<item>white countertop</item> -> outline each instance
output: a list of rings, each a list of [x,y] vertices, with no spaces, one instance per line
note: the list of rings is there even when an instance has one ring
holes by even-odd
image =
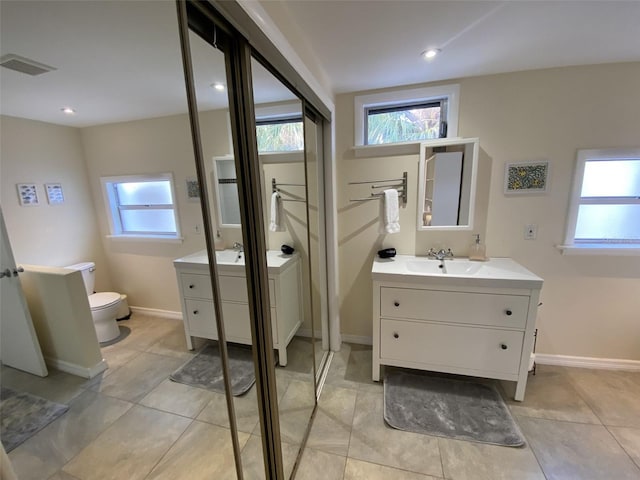
[[[435,259],[406,255],[398,255],[387,259],[375,258],[372,267],[372,278],[378,280],[401,281],[464,285],[515,288],[540,289],[543,283],[543,279],[534,274],[510,258],[491,258],[485,261],[471,261],[466,258],[449,258],[444,260],[444,269],[440,268],[441,262]]]
[[[226,249],[224,250],[216,251],[216,264],[223,270],[236,270],[244,273],[245,269],[244,254],[234,250]],[[277,273],[292,264],[298,257],[297,251],[290,255],[284,255],[281,251],[273,250],[267,250],[267,265],[269,273]],[[206,250],[202,250],[177,259],[173,261],[175,268],[186,267],[200,267],[208,265],[208,256]]]

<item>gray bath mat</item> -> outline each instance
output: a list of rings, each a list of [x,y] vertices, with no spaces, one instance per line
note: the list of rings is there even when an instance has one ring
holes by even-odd
[[[224,384],[218,344],[214,343],[207,346],[187,363],[171,375],[170,379],[176,382],[224,393]],[[250,347],[239,346],[227,344],[232,391],[233,396],[240,396],[247,392],[255,382],[255,378],[252,351]]]
[[[523,446],[525,441],[502,398],[495,388],[477,383],[409,373],[399,370],[388,370],[384,382],[384,420],[393,428],[418,433],[513,447]]]
[[[68,410],[69,406],[52,402],[43,398],[27,393],[19,393],[3,386],[0,390],[0,437],[6,451],[8,453]]]

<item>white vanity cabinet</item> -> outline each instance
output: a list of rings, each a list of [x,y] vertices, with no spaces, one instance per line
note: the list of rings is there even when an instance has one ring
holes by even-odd
[[[302,324],[301,283],[301,267],[298,253],[287,256],[275,251],[268,251],[267,256],[273,342],[274,348],[278,350],[280,365],[285,366],[287,362],[286,347]],[[193,349],[192,337],[196,337],[218,340],[210,276],[206,252],[199,252],[174,261],[181,301],[185,332],[188,348]],[[222,313],[227,341],[248,345],[252,344],[244,260],[234,261],[238,256],[237,252],[228,250],[221,252],[216,252],[220,290]]]
[[[472,273],[449,274],[428,273],[436,260],[421,260],[426,267],[421,271],[415,257],[399,256],[390,261],[376,259],[372,270],[373,282],[373,380],[380,381],[380,365],[386,365],[506,380],[517,382],[514,399],[523,401],[534,335],[536,314],[542,280],[509,259],[496,259],[507,271],[502,271],[489,261],[474,265],[465,260],[444,260],[450,264],[465,262],[478,269]]]

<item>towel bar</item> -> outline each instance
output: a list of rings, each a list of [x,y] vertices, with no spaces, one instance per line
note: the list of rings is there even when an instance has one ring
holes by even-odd
[[[407,201],[407,172],[403,172],[403,177],[401,178],[367,181],[362,181],[348,182],[348,185],[365,184],[372,184],[371,188],[385,188],[399,187],[398,190],[399,198],[401,199],[402,205],[406,205]],[[362,198],[358,198],[350,199],[350,201],[366,201],[378,199],[384,195],[383,192],[373,192],[370,197]],[[400,182],[402,183],[389,184],[384,182]],[[385,183],[382,185],[378,184]]]

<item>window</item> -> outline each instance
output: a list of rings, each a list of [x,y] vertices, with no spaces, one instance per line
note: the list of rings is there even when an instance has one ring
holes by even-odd
[[[301,151],[304,147],[304,137],[303,126],[301,117],[297,116],[296,117],[256,120],[256,126],[257,144],[259,153],[270,152]]]
[[[159,175],[137,176],[105,177],[101,179],[110,217],[111,232],[113,236],[145,237],[175,239],[179,238],[179,232],[172,174],[157,174]]]
[[[564,248],[587,249],[607,249],[611,250],[640,249],[640,149],[606,149],[602,150],[580,150],[578,153]]]
[[[447,98],[442,98],[434,101],[399,105],[388,107],[365,107],[366,136],[365,143],[369,145],[403,142],[408,141],[419,141],[446,137],[446,110]]]
[[[355,97],[355,146],[380,145],[407,142],[418,142],[430,139],[457,136],[459,85],[445,85],[441,86],[388,92]]]

